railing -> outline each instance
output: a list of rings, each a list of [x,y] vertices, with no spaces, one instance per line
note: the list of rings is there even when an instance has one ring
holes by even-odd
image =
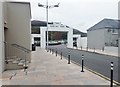
[[[10,44],[13,46],[19,49],[24,51],[25,52],[30,53],[32,51],[24,47],[17,44]]]
[[[26,60],[27,62],[26,58],[26,54],[31,52],[32,51],[24,47],[17,44],[11,44],[12,46],[17,48],[25,52],[25,56],[24,54],[25,58],[25,63],[24,70],[25,72],[27,68],[28,68],[26,64]]]
[[[5,49],[4,47],[5,51],[5,60],[11,59],[12,58],[16,58],[17,57],[16,52],[17,54],[18,50],[12,47],[10,43],[9,45],[9,43],[5,41],[4,44]],[[19,55],[18,54],[18,56],[19,56]]]
[[[22,46],[17,44],[9,44],[9,43],[7,43],[6,41],[4,43],[5,44],[5,58],[7,59],[8,57],[11,57],[11,56],[18,56],[18,57],[22,57],[22,56],[19,56],[22,55],[23,53],[20,52],[26,52],[26,53],[30,53],[31,51],[31,50],[24,47]],[[17,53],[19,53],[19,55]],[[21,54],[20,54],[21,53]]]
[[[27,56],[26,58],[27,53],[30,53],[31,51],[31,50],[27,48],[17,44],[10,44],[6,42],[4,42],[5,44],[5,59],[6,61],[12,58],[18,58],[18,57],[25,60],[25,64],[24,69],[28,68],[27,67],[26,64],[27,60]]]

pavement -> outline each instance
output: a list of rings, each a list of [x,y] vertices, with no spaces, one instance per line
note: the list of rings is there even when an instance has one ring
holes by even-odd
[[[90,49],[89,47],[88,51],[86,48],[82,48],[83,51],[92,52],[104,55],[106,55],[118,57],[118,51],[114,51],[116,52],[110,50],[109,52],[109,50],[105,50],[103,51],[99,49]],[[73,47],[73,49],[81,50],[81,48],[79,48]]]
[[[84,72],[81,72],[81,67],[73,63],[68,64],[68,62],[64,57],[61,61],[59,54],[56,58],[56,55],[49,52],[46,52],[46,50],[38,48],[37,51],[32,52],[32,59],[28,69],[27,69],[25,73],[24,70],[10,70],[3,72],[2,76],[1,80],[2,78],[2,85],[109,85],[110,83],[109,81],[104,79],[97,75],[85,69],[84,68]]]

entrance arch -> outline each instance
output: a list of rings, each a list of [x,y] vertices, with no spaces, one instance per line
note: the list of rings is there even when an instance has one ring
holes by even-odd
[[[73,29],[65,26],[63,24],[61,27],[61,24],[53,24],[48,26],[48,31],[54,31],[63,32],[67,32],[67,43],[68,41],[67,47],[72,48],[73,46]],[[40,27],[41,29],[41,48],[45,48],[46,46],[46,34],[47,28],[45,27]]]

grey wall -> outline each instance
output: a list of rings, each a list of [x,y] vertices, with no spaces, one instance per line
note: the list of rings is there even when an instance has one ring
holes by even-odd
[[[107,28],[103,30],[105,30],[104,34],[105,36],[105,43],[109,43],[110,46],[112,42],[114,44],[115,44],[117,39],[118,39],[118,35],[113,33],[112,31],[110,32],[109,33]],[[116,33],[118,33],[118,29],[115,29]]]
[[[4,69],[4,61],[3,63],[4,59],[4,29],[3,25],[4,27],[3,16],[3,9],[2,4],[3,4],[0,0],[0,76],[1,74],[1,73]]]
[[[99,49],[103,49],[102,48],[104,45],[104,29],[102,29],[100,30],[88,31],[87,34],[87,42],[88,48],[94,49],[93,48]]]
[[[120,84],[120,30],[119,28],[118,35],[119,40],[118,53],[119,58],[118,61],[118,65],[119,63],[118,68],[118,74],[119,72],[118,76],[119,74],[118,79]],[[119,0],[118,7],[118,18],[120,21],[120,2]],[[118,26],[120,27],[120,22]]]
[[[31,20],[30,12],[30,8],[29,4],[17,3],[11,3],[7,2],[6,5],[7,3],[7,20],[8,28],[5,33],[6,33],[6,41],[10,44],[18,44],[25,47],[29,49],[31,49],[31,22],[30,18]],[[24,55],[22,51],[20,52],[15,53],[18,54],[22,54],[18,56],[23,57]],[[27,57],[27,58],[30,62],[31,58],[31,54],[28,54]],[[9,54],[11,53],[10,51]],[[11,47],[10,49],[12,49]]]

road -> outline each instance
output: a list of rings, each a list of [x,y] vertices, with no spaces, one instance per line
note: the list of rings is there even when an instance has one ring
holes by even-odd
[[[115,57],[104,55],[93,53],[82,51],[73,49],[69,49],[64,45],[58,45],[54,46],[49,46],[48,48],[54,49],[54,51],[57,50],[58,54],[60,54],[62,50],[63,56],[67,58],[70,51],[71,59],[72,60],[77,63],[81,64],[81,59],[82,59],[81,57],[83,53],[84,55],[84,61],[85,61],[84,65],[88,68],[105,76],[109,78],[110,78],[110,66],[111,62],[114,62],[114,80],[118,82],[118,59],[119,58]]]

